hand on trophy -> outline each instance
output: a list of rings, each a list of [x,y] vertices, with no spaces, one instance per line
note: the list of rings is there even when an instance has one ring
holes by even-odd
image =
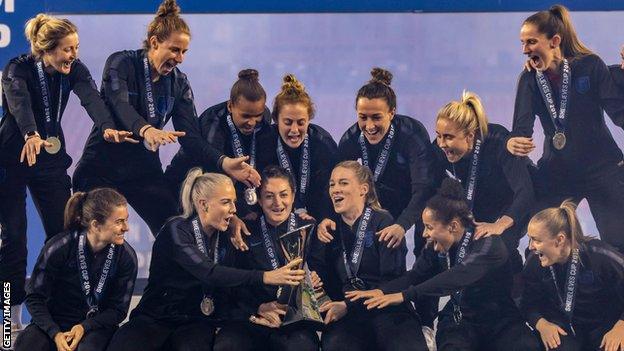
[[[321,222],[318,226],[317,231],[317,235],[319,240],[324,243],[328,243],[332,241],[334,239],[333,236],[329,233],[330,229],[331,231],[335,231],[336,229],[336,224],[333,220],[325,218]]]
[[[281,323],[281,317],[286,314],[286,306],[279,304],[275,301],[272,302],[264,303],[260,305],[257,312],[257,316],[253,316],[249,320],[253,323],[266,326],[272,328],[276,328],[280,327]]]
[[[328,324],[337,321],[346,315],[347,311],[347,307],[345,301],[339,301],[335,302],[333,301],[329,301],[325,303],[319,308],[320,312],[327,312],[324,320],[324,324]]]
[[[305,277],[305,270],[299,268],[303,260],[300,257],[291,261],[283,267],[270,271],[264,272],[263,276],[263,280],[264,284],[271,285],[286,285],[297,286]]]
[[[315,272],[317,271],[311,271],[311,279],[312,285],[314,289],[318,289],[323,287],[323,283],[321,279],[317,273]]]
[[[382,296],[385,294],[379,289],[374,289],[372,290],[366,290],[360,291],[362,290],[349,291],[345,293],[345,298],[349,299],[351,302],[356,301],[360,299],[365,299],[367,300],[376,297]]]

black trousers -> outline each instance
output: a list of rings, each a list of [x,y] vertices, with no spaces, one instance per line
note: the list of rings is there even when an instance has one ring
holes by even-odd
[[[65,205],[71,194],[71,182],[66,170],[71,160],[69,158],[69,163],[49,168],[45,168],[40,165],[29,167],[23,164],[0,168],[0,221],[2,225],[0,251],[0,281],[10,281],[12,294],[11,305],[18,305],[22,303],[25,297],[25,282],[27,259],[27,229],[26,205],[27,187],[29,190],[36,208],[42,221],[46,236],[46,240],[63,231],[63,217]]]
[[[220,329],[215,338],[214,347],[214,351],[227,351],[232,350],[243,351],[247,350],[278,351],[317,351],[319,348],[319,338],[315,330],[304,328],[269,328],[244,321],[228,323]]]
[[[564,336],[560,335],[561,343],[559,347],[550,350],[563,351],[594,351],[603,350],[599,347],[605,334],[612,329],[616,322],[617,321],[606,321],[602,324],[593,326],[575,326],[576,335],[573,334],[567,323],[553,319],[546,319],[558,325],[564,329],[568,335]],[[540,338],[539,333],[536,329],[535,333],[539,339]]]
[[[162,171],[153,173],[142,178],[124,181],[112,180],[101,174],[96,174],[96,172],[83,164],[79,163],[74,173],[73,180],[73,187],[74,191],[87,191],[101,187],[107,187],[115,189],[125,196],[128,202],[137,213],[146,223],[154,236],[158,233],[163,224],[171,217],[178,213],[178,200],[171,192],[163,176]]]
[[[57,350],[55,342],[40,328],[34,324],[30,324],[19,335],[14,345],[14,351],[55,351]],[[77,351],[105,351],[109,341],[115,331],[112,329],[104,328],[90,331],[85,333],[78,345]]]
[[[583,199],[587,200],[602,240],[616,247],[618,251],[624,254],[624,235],[621,230],[624,226],[624,181],[624,161],[619,164],[615,164],[583,176],[570,175],[556,179],[550,179],[538,172],[534,177],[538,199],[534,213],[548,207],[558,207],[564,199],[571,198],[577,203]]]
[[[192,351],[211,350],[214,338],[215,328],[210,322],[201,320],[183,323],[177,322],[178,323],[159,321],[144,315],[138,315],[122,326],[114,335],[107,349],[109,351]]]
[[[535,336],[523,320],[512,320],[508,321],[500,320],[491,320],[492,325],[488,325],[472,323],[465,318],[457,324],[449,316],[441,316],[438,325],[436,337],[437,351],[444,351],[540,351],[544,349],[541,343]]]
[[[327,351],[345,350],[343,351],[376,350],[389,351],[393,350],[402,351],[428,351],[422,331],[422,327],[416,317],[403,306],[394,306],[382,310],[366,311],[351,311],[341,319],[328,325],[322,336],[322,350]]]

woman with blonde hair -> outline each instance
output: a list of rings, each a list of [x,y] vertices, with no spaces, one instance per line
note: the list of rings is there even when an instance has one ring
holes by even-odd
[[[528,228],[531,254],[528,258],[523,274],[525,285],[521,307],[529,324],[536,329],[546,349],[563,350],[593,350],[600,349],[615,351],[624,348],[624,257],[615,248],[604,242],[584,235],[576,213],[576,203],[566,199],[560,206],[544,209],[531,218]]]
[[[131,314],[130,321],[116,333],[109,347],[110,351],[135,350],[139,344],[141,350],[159,350],[164,347],[168,350],[196,350],[209,348],[213,340],[217,321],[228,315],[229,311],[224,302],[227,297],[219,288],[233,288],[248,285],[297,285],[304,276],[304,271],[294,269],[302,260],[296,260],[272,271],[245,270],[230,268],[233,250],[228,235],[224,234],[236,210],[236,194],[231,179],[223,174],[203,173],[201,169],[195,167],[188,174],[182,186],[181,197],[182,215],[168,220],[158,234],[153,246],[148,283],[140,302]]]
[[[567,198],[571,198],[577,203],[586,198],[602,239],[624,252],[624,237],[620,231],[624,226],[624,157],[605,123],[604,112],[608,113],[615,125],[624,128],[624,98],[616,86],[605,63],[581,42],[574,28],[569,11],[563,5],[555,5],[548,9],[529,16],[523,23],[519,33],[524,55],[528,57],[528,67],[521,74],[518,82],[513,122],[513,130],[507,145],[508,151],[517,156],[527,156],[535,147],[532,137],[535,116],[539,117],[545,136],[543,151],[534,179],[538,201],[537,210],[557,205]]]
[[[70,92],[74,92],[94,123],[94,138],[111,143],[127,141],[137,142],[128,137],[133,133],[117,131],[109,111],[99,94],[88,69],[78,58],[79,37],[77,27],[68,20],[41,14],[27,21],[25,34],[31,48],[30,53],[11,59],[2,72],[2,95],[4,114],[0,120],[0,209],[0,216],[3,220],[3,243],[0,247],[0,281],[11,282],[12,294],[11,303],[16,306],[12,314],[15,326],[21,328],[21,312],[18,307],[23,301],[26,270],[26,188],[29,190],[42,221],[47,239],[63,231],[63,208],[71,194],[71,182],[67,171],[72,161],[66,151],[64,134],[61,124],[61,119],[69,98]]]
[[[392,215],[382,208],[378,200],[372,172],[368,168],[355,161],[343,161],[336,166],[332,172],[330,180],[329,191],[337,218],[330,223],[335,229],[336,239],[330,244],[333,252],[330,261],[340,277],[343,292],[376,289],[383,284],[404,274],[406,265],[405,258],[407,251],[405,239],[402,239],[397,248],[392,248],[377,239],[376,233],[393,223]],[[422,331],[421,326],[411,304],[403,304],[381,311],[368,311],[360,301],[353,302],[341,296],[333,301],[325,302],[321,307],[321,312],[326,312],[324,321],[327,325],[322,335],[322,349],[327,351],[338,350],[428,350]]]
[[[436,170],[439,185],[444,178],[450,177],[459,180],[466,190],[466,197],[477,223],[475,235],[475,239],[500,234],[507,247],[514,272],[519,272],[522,267],[522,260],[517,249],[520,239],[524,234],[530,211],[534,203],[534,193],[529,171],[530,162],[527,157],[515,157],[507,152],[505,144],[509,136],[509,131],[501,125],[489,123],[481,99],[474,93],[464,90],[460,100],[449,102],[438,111],[436,122],[436,139],[434,147],[436,158]]]

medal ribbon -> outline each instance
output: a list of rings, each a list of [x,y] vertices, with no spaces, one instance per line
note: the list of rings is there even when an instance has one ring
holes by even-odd
[[[88,266],[85,252],[86,240],[85,232],[78,235],[78,252],[77,256],[80,280],[83,293],[90,310],[98,310],[98,305],[102,297],[109,279],[110,273],[114,270],[113,261],[115,254],[115,245],[110,243],[105,262],[103,265],[99,280],[97,286],[93,290],[90,282]]]
[[[560,295],[560,291],[553,266],[550,266],[549,268],[561,306],[568,318],[569,324],[572,332],[575,333],[572,323],[573,313],[577,288],[577,279],[579,272],[579,266],[580,260],[579,249],[572,249],[572,257],[568,268],[565,287],[565,299]]]
[[[395,131],[393,123],[391,124],[387,137],[380,154],[377,159],[373,172],[374,182],[377,182],[379,178],[383,173],[387,165],[389,158],[390,151],[392,146],[395,135]],[[359,142],[361,150],[362,156],[362,164],[371,170],[369,158],[364,135],[362,130],[359,137]]]
[[[37,72],[44,106],[45,120],[46,137],[51,137],[58,136],[58,131],[60,122],[63,88],[63,77],[61,73],[59,87],[59,94],[56,119],[54,122],[51,117],[51,107],[50,92],[47,80],[44,72],[42,60],[36,63]]]
[[[344,239],[341,234],[341,238],[343,261],[347,275],[350,280],[357,277],[363,255],[365,235],[372,216],[372,209],[368,206],[364,211],[356,233],[356,239],[353,246],[350,258],[348,260],[346,246],[344,242]]]
[[[231,115],[228,115],[226,119],[230,131],[231,137],[231,141],[232,147],[235,157],[244,157],[244,150],[239,133],[232,119]],[[253,132],[250,150],[250,155],[249,163],[252,168],[255,168],[256,148],[256,133],[260,128],[255,128]]]
[[[310,162],[309,137],[307,133],[303,142],[300,159],[299,186],[297,190],[295,202],[296,202],[295,208],[306,208],[306,193],[310,179]],[[277,154],[281,167],[287,170],[295,179],[295,183],[297,183],[297,177],[293,170],[292,163],[291,163],[282,143],[281,137],[278,136],[277,149]]]
[[[277,269],[280,265],[279,260],[277,255],[277,251],[275,248],[274,243],[269,234],[268,229],[264,215],[260,218],[261,224],[261,228],[264,246],[265,246],[265,252],[270,262],[271,266],[273,270]],[[296,226],[296,217],[294,213],[291,213],[289,217],[288,232],[290,232],[294,230]]]
[[[557,133],[565,133],[565,122],[567,111],[569,92],[569,87],[571,80],[571,73],[568,61],[565,59],[563,60],[562,81],[560,95],[560,106],[558,115],[551,87],[543,72],[538,70],[536,73],[536,78],[537,84],[554,126]]]

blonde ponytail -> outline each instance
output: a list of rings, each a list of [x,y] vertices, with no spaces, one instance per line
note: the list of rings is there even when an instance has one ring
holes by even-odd
[[[570,241],[573,248],[575,248],[591,239],[591,238],[584,235],[584,234],[576,213],[577,204],[570,199],[566,199],[559,207],[555,207],[547,208],[539,212],[530,219],[529,226],[538,224],[542,225],[552,238],[559,233],[563,233]]]
[[[225,175],[217,173],[203,173],[202,168],[195,167],[189,171],[182,185],[180,196],[180,201],[182,208],[182,213],[181,217],[185,218],[189,218],[197,212],[197,200],[200,198],[208,199],[212,197],[218,187],[233,186],[231,179]]]
[[[436,120],[445,119],[454,122],[458,127],[466,132],[473,132],[479,139],[479,137],[483,139],[487,136],[488,130],[488,120],[479,96],[472,92],[464,90],[462,93],[461,101],[451,101],[439,110]]]
[[[25,35],[30,44],[31,50],[31,54],[37,58],[42,57],[45,52],[54,49],[62,39],[71,34],[77,33],[77,28],[73,23],[66,19],[60,19],[41,13],[26,22],[25,29]]]

